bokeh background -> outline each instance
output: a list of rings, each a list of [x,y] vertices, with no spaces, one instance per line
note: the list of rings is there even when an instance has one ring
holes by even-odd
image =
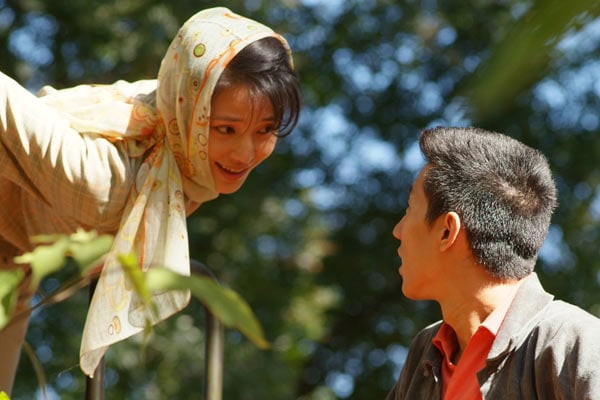
[[[280,141],[274,155],[252,175],[240,192],[203,205],[189,220],[192,256],[208,265],[223,283],[243,295],[257,315],[273,348],[259,351],[236,330],[226,331],[224,400],[276,400],[383,399],[400,371],[411,338],[421,328],[441,316],[435,303],[407,301],[401,294],[396,242],[390,233],[404,211],[409,186],[423,162],[416,143],[420,129],[437,125],[473,125],[509,134],[546,153],[558,182],[560,204],[536,268],[546,289],[600,316],[599,220],[600,216],[600,59],[600,2],[589,0],[397,0],[171,1],[139,0],[0,0],[0,69],[34,92],[46,83],[61,88],[79,84],[155,78],[164,51],[182,23],[196,11],[221,4],[273,27],[290,41],[306,101],[299,128],[289,137]],[[194,302],[183,312],[156,327],[145,344],[139,336],[112,347],[106,357],[106,396],[110,399],[200,399],[204,340],[202,307]],[[63,302],[37,311],[32,319],[27,339],[45,376],[48,399],[82,399],[85,381],[78,367],[78,354],[88,295],[84,289]],[[30,358],[23,355],[13,399],[41,398],[41,386]],[[67,271],[45,279],[40,296],[53,291],[66,276]]]

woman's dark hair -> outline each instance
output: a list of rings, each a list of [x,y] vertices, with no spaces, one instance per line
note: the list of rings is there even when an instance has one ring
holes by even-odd
[[[274,116],[279,137],[287,136],[297,124],[302,103],[299,81],[291,64],[288,52],[281,41],[274,37],[266,37],[251,43],[241,50],[230,62],[221,75],[215,89],[215,93],[227,87],[239,84],[245,84],[250,87],[251,95],[267,95],[273,107]]]

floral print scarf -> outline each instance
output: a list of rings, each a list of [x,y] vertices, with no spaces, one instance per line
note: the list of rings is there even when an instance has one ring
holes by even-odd
[[[97,134],[124,145],[130,158],[143,157],[112,248],[107,256],[90,305],[84,329],[80,355],[80,366],[86,375],[92,375],[109,346],[143,330],[149,318],[153,324],[164,319],[185,307],[189,301],[190,293],[177,291],[154,294],[153,299],[158,307],[158,314],[151,314],[139,299],[118,260],[118,255],[136,253],[143,271],[156,267],[167,267],[181,274],[190,275],[186,216],[203,203],[217,197],[208,161],[208,144],[211,97],[218,79],[230,60],[249,43],[268,36],[278,37],[289,51],[287,41],[267,27],[220,7],[202,11],[193,16],[181,27],[162,60],[157,79],[130,83],[121,81],[111,85],[84,85],[57,91],[46,88],[44,101],[67,114],[72,127],[83,134]]]

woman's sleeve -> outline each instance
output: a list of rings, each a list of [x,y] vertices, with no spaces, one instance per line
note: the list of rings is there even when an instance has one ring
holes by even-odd
[[[68,119],[60,112],[48,106],[13,80],[0,72],[0,176],[11,181],[35,199],[45,203],[58,213],[75,220],[85,226],[97,226],[119,217],[129,193],[137,161],[131,161],[122,147],[114,144],[102,137],[82,135],[70,127]]]

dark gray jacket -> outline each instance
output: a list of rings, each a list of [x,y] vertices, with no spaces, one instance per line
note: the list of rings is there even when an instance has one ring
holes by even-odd
[[[600,319],[571,304],[556,300],[542,288],[536,274],[531,274],[520,287],[488,355],[485,367],[478,374],[483,400],[549,399],[600,400]],[[431,341],[441,325],[441,320],[421,331],[413,341],[399,379],[385,400],[397,400],[440,399],[441,389],[440,381],[442,354],[433,346]]]

